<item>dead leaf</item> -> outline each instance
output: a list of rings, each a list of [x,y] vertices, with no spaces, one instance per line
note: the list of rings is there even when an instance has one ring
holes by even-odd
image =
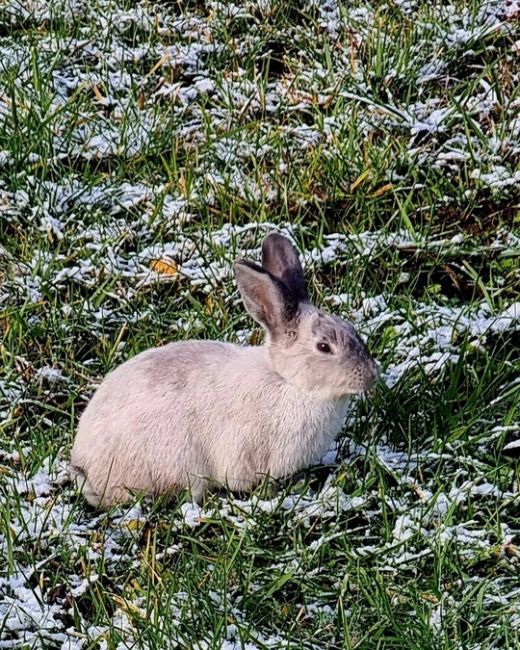
[[[367,169],[359,175],[351,184],[350,187],[350,191],[353,192],[368,176],[370,172],[370,169]]]
[[[96,98],[99,102],[103,102],[105,99],[105,98],[102,94],[98,88],[96,84],[93,84],[92,89],[94,94]]]
[[[369,196],[373,198],[380,196],[393,189],[393,184],[391,183],[387,183],[378,189]]]
[[[178,275],[178,264],[173,260],[157,259],[151,260],[151,270],[161,275],[175,276]]]

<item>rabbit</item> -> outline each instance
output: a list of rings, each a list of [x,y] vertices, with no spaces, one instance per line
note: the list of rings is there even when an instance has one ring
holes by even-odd
[[[154,497],[190,488],[193,501],[200,502],[207,491],[223,485],[238,491],[248,491],[267,476],[278,480],[319,461],[344,424],[350,397],[370,389],[377,377],[377,366],[351,323],[320,310],[309,301],[298,253],[286,237],[274,232],[263,238],[261,266],[241,258],[234,265],[235,278],[247,312],[266,330],[264,346],[244,346],[216,341],[183,341],[144,351],[117,367],[103,380],[80,418],[71,456],[77,483],[88,503],[101,509],[128,500],[135,491]]]

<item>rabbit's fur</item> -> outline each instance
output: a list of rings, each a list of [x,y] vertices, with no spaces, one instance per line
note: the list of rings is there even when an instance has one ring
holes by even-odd
[[[369,389],[376,377],[376,366],[350,322],[324,313],[309,303],[298,254],[287,239],[273,232],[262,243],[262,267],[241,259],[234,268],[238,286],[248,312],[267,330],[266,344],[256,347],[209,341],[177,342],[143,352],[115,369],[100,385],[80,420],[71,458],[83,494],[92,505],[104,507],[127,500],[134,491],[155,495],[191,488],[193,499],[200,500],[207,489],[220,483],[237,490],[248,490],[266,476],[284,477],[319,460],[344,424],[349,396]]]

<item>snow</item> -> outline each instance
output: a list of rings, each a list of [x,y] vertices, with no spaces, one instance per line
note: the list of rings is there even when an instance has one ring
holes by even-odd
[[[37,369],[35,375],[36,378],[40,379],[45,380],[51,383],[57,383],[67,381],[63,374],[61,370],[57,368],[53,368],[49,366],[44,366]]]
[[[38,634],[45,639],[51,640],[57,638],[56,632],[63,629],[63,624],[59,617],[62,613],[60,605],[46,605],[40,587],[27,588],[26,585],[32,574],[32,569],[24,567],[19,567],[17,572],[9,578],[0,578],[0,595],[5,594],[0,600],[0,620],[2,620],[2,626],[6,631],[18,633],[27,631],[26,640],[36,639]]]
[[[479,180],[483,183],[491,188],[496,190],[520,184],[520,172],[511,173],[504,165],[496,165],[486,172],[482,172],[482,170],[478,169],[473,170],[471,174],[471,178]]]
[[[428,236],[392,226],[356,232],[355,224],[323,224],[319,235],[307,220],[280,223],[279,212],[277,174],[289,176],[321,148],[330,162],[345,154],[337,145],[351,124],[354,103],[359,134],[392,142],[398,132],[410,139],[398,159],[388,158],[388,178],[398,191],[422,192],[424,176],[433,170],[447,178],[463,176],[470,199],[478,190],[512,204],[520,183],[517,160],[520,102],[507,86],[498,98],[479,63],[472,69],[477,83],[463,96],[458,96],[455,60],[472,57],[471,48],[516,34],[519,2],[481,2],[473,13],[451,3],[431,3],[431,23],[413,23],[422,40],[409,62],[415,85],[412,102],[402,106],[392,86],[403,79],[397,58],[385,61],[385,104],[373,89],[373,67],[364,44],[379,27],[379,9],[328,0],[309,0],[301,11],[312,19],[290,32],[296,51],[287,72],[262,84],[248,77],[239,64],[257,50],[259,21],[269,21],[275,2],[205,3],[209,14],[140,4],[125,10],[109,2],[8,2],[1,9],[7,25],[38,25],[38,49],[21,32],[0,42],[0,71],[17,71],[20,119],[37,109],[32,87],[34,69],[52,69],[45,84],[50,101],[47,118],[53,120],[47,156],[40,147],[29,153],[22,173],[12,152],[0,150],[0,216],[7,226],[22,229],[28,241],[22,260],[0,245],[0,262],[11,270],[0,286],[0,306],[24,305],[36,326],[52,300],[61,307],[55,329],[64,341],[78,333],[73,319],[82,318],[89,335],[102,342],[106,332],[147,318],[163,328],[163,303],[142,305],[143,298],[169,282],[175,297],[195,291],[209,301],[217,293],[225,309],[236,306],[238,295],[232,281],[232,265],[238,254],[258,259],[260,236],[276,228],[296,242],[313,241],[301,255],[310,275],[329,288],[328,275],[360,262],[370,269],[381,254],[459,255],[470,262],[484,254],[515,260],[520,253],[520,236],[506,225],[492,235],[485,247],[477,248],[469,235]],[[374,423],[374,439],[356,443],[364,420],[348,422],[345,439],[322,458],[329,477],[313,489],[265,498],[216,497],[210,506],[184,502],[174,515],[175,542],[157,559],[181,552],[184,530],[196,535],[204,525],[221,518],[238,536],[256,528],[263,515],[281,519],[289,532],[301,526],[310,537],[306,548],[314,554],[345,533],[355,541],[352,553],[391,575],[417,570],[438,549],[457,545],[461,556],[477,561],[486,553],[518,567],[518,531],[485,523],[480,513],[518,507],[518,488],[489,473],[485,455],[518,431],[518,423],[503,424],[492,412],[489,422],[472,423],[467,444],[427,440],[424,448],[406,448],[386,437],[388,421]],[[25,408],[40,417],[41,403],[60,403],[78,388],[77,380],[50,357],[36,365],[33,359],[10,359],[0,378],[0,426],[8,432],[0,447],[0,508],[11,513],[8,532],[0,533],[0,555],[15,558],[0,575],[0,648],[45,647],[79,650],[94,644],[108,648],[104,626],[70,627],[70,603],[52,602],[38,580],[43,566],[29,567],[17,559],[30,547],[50,561],[61,549],[72,556],[76,572],[67,576],[69,598],[85,597],[104,576],[91,569],[99,563],[109,572],[139,561],[142,551],[136,538],[150,523],[147,503],[103,515],[83,511],[74,503],[74,490],[67,482],[67,448],[41,459],[27,444],[16,413]],[[448,369],[520,330],[520,303],[497,283],[492,298],[466,303],[428,297],[412,298],[403,305],[385,288],[373,293],[342,284],[338,295],[325,288],[320,296],[330,311],[350,318],[365,339],[383,341],[381,377],[389,389],[411,391],[421,382],[441,383]],[[143,177],[141,162],[170,136],[173,123],[180,153],[196,161],[189,184],[174,172],[171,183]],[[235,607],[236,625],[226,622],[219,642],[197,629],[193,648],[284,647],[284,640],[272,631],[253,631],[257,641],[243,644],[238,633],[245,614]],[[517,586],[512,587],[496,571],[483,597],[483,607],[507,606],[506,625],[520,630]],[[210,214],[226,192],[244,202],[246,214],[203,233],[198,226],[204,209]],[[358,482],[360,462],[368,458],[397,484],[388,495]],[[204,331],[203,318],[184,310],[168,320],[167,336],[174,338]],[[108,622],[121,630],[121,649],[138,643],[131,617],[118,606]],[[70,27],[80,19],[92,27],[79,37],[56,40],[51,29],[56,11]],[[329,48],[331,64],[326,66],[300,49],[299,30],[308,30],[317,49]],[[428,618],[433,629],[441,629],[453,603],[444,593]],[[224,21],[251,21],[247,36],[232,41],[222,37]],[[245,316],[224,336],[248,344],[254,331]],[[392,518],[391,540],[382,540],[376,527],[384,506]],[[8,129],[12,113],[11,98],[0,92],[0,127]],[[336,615],[330,604],[306,603],[303,616]],[[347,189],[364,171],[365,160],[348,160]],[[412,19],[418,4],[415,0],[392,0],[396,10]],[[294,554],[278,561],[305,578],[303,559]],[[121,161],[136,167],[134,179],[105,171]],[[511,379],[488,405],[497,409],[519,382]],[[297,209],[313,210],[322,197],[296,196]],[[354,518],[362,519],[356,528],[329,534],[328,527]],[[74,166],[101,169],[96,183],[86,182]],[[85,99],[78,116],[67,113],[71,97],[80,92]],[[440,487],[428,469],[442,461],[446,474]],[[163,275],[151,268],[157,259],[169,263],[177,272]],[[214,60],[228,57],[239,62],[220,75]],[[69,291],[80,287],[83,297],[73,307],[66,302]],[[447,190],[443,202],[426,208],[460,207]],[[99,286],[111,286],[103,303],[91,298]],[[70,164],[70,172],[41,174],[40,164],[53,169]],[[400,167],[412,166],[420,182],[410,183]],[[131,30],[147,35],[141,42],[129,45]],[[396,277],[402,285],[410,281],[411,273],[400,269]],[[519,440],[505,443],[503,451],[518,450]],[[510,51],[514,58],[520,42],[515,35]],[[511,88],[518,86],[518,73],[512,70]],[[345,475],[358,491],[344,489]],[[31,247],[32,236],[49,245]],[[39,424],[57,426],[46,414]],[[277,143],[282,142],[284,155],[277,160]],[[131,602],[142,617],[142,602]],[[336,111],[338,99],[350,108]],[[277,213],[276,225],[266,219]]]
[[[508,444],[504,445],[503,449],[504,451],[518,449],[520,448],[520,439],[509,442]]]

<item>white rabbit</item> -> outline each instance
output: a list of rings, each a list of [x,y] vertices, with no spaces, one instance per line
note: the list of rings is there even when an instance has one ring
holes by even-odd
[[[207,489],[220,484],[236,490],[248,490],[266,476],[284,477],[320,460],[344,424],[349,396],[370,389],[377,375],[376,365],[351,323],[323,312],[309,303],[298,254],[286,237],[271,232],[262,242],[262,266],[240,259],[233,268],[247,312],[266,329],[267,336],[264,346],[243,346],[213,341],[180,341],[140,353],[111,372],[100,385],[80,419],[71,460],[85,498],[94,506],[104,507],[127,500],[134,491],[155,495],[191,488],[192,497],[199,502]]]

